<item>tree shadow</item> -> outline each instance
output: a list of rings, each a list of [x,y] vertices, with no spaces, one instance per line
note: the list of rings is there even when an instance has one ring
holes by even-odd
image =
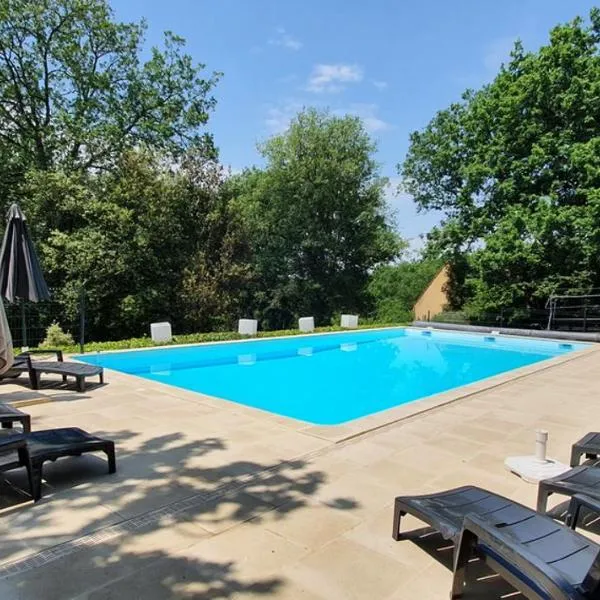
[[[231,459],[227,442],[220,437],[207,437],[192,441],[180,432],[166,433],[148,438],[127,429],[94,433],[114,440],[117,448],[117,474],[106,475],[107,464],[102,455],[63,459],[44,465],[44,497],[34,505],[22,490],[28,488],[24,469],[4,473],[0,492],[10,491],[0,513],[0,539],[4,542],[0,560],[8,561],[28,551],[46,551],[35,568],[21,572],[16,565],[12,573],[0,570],[0,598],[16,593],[19,598],[64,599],[85,594],[87,598],[229,598],[242,594],[267,596],[276,592],[285,582],[272,570],[255,576],[231,557],[237,554],[213,556],[203,542],[242,523],[252,527],[266,518],[278,520],[315,501],[311,499],[327,481],[327,475],[304,460],[270,460]],[[359,504],[351,498],[337,498],[322,504],[336,510],[353,510]],[[275,550],[261,548],[266,562],[270,560]],[[81,537],[85,540],[73,548],[70,541]]]

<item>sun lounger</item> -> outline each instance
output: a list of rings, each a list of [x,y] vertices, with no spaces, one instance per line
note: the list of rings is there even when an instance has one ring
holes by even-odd
[[[25,434],[15,433],[9,430],[0,430],[0,453],[3,454],[18,449],[18,460],[11,463],[5,463],[0,466],[0,470],[4,471],[24,466],[28,472],[32,497],[36,501],[41,498],[42,471],[44,462],[68,456],[79,456],[84,453],[93,452],[105,452],[108,459],[108,473],[116,472],[115,442],[94,436],[78,428],[72,427],[37,431]]]
[[[412,514],[455,542],[453,572],[452,599],[463,595],[469,561],[475,556],[481,558],[495,571],[528,598],[562,600],[600,598],[600,547],[588,538],[525,506],[477,487],[469,486],[425,496],[399,497],[395,500],[393,538],[400,539],[400,522],[403,515]],[[572,499],[572,509],[568,512],[578,512],[581,506],[593,507],[599,502],[591,498],[576,496]]]
[[[39,389],[40,385],[40,375],[44,373],[60,374],[65,384],[68,377],[75,377],[78,391],[82,392],[85,391],[85,378],[98,375],[100,383],[103,383],[103,367],[91,365],[81,363],[64,361],[62,351],[58,350],[30,350],[16,357],[15,362],[9,371],[2,375],[3,378],[17,376],[22,373],[28,373],[31,385],[33,389]],[[31,356],[36,354],[56,354],[57,360],[53,361],[32,360]]]
[[[585,458],[590,459],[597,459],[600,454],[600,433],[596,432],[590,432],[574,444],[573,444],[571,452],[570,466],[575,467],[579,465],[581,460],[581,457],[585,455]]]
[[[583,494],[600,499],[600,469],[592,466],[579,466],[557,476],[539,482],[538,488],[537,507],[538,512],[545,513],[547,509],[547,504],[548,498],[551,494],[556,493],[568,496],[572,496],[576,494]]]
[[[29,415],[8,404],[0,403],[0,424],[2,428],[9,429],[13,428],[14,423],[20,423],[24,433],[27,433],[31,431],[31,419]]]

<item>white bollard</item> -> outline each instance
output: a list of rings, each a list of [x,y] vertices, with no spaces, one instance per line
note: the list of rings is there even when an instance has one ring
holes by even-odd
[[[358,325],[358,315],[341,314],[341,327],[346,328],[356,328]]]
[[[298,327],[300,331],[310,332],[314,331],[315,326],[314,323],[314,317],[303,317],[298,320]]]
[[[536,462],[545,463],[547,460],[546,456],[547,450],[548,431],[539,429],[536,432],[535,455]]]
[[[172,335],[171,324],[168,322],[160,322],[156,323],[151,323],[150,328],[152,341],[156,343],[167,342],[171,341]]]
[[[251,319],[240,319],[238,323],[238,333],[242,335],[248,335],[252,336],[257,334],[257,330],[258,324],[257,320]]]

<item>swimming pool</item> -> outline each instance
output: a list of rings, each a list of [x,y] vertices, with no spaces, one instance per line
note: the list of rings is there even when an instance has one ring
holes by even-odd
[[[582,348],[587,345],[537,340],[399,328],[382,330],[315,335],[98,354],[87,354],[75,357],[81,361],[228,400],[318,425],[336,425],[471,383]]]

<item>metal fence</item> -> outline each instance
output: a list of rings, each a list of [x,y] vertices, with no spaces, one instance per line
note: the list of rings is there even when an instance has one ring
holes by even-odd
[[[582,304],[562,305],[561,304],[551,305],[544,309],[514,309],[506,308],[493,313],[469,314],[459,311],[443,313],[432,318],[432,321],[493,327],[508,327],[526,329],[565,331],[576,331],[591,332],[600,331],[600,303],[594,303],[590,302]]]
[[[58,323],[65,332],[71,334],[74,342],[78,344],[85,339],[85,325],[81,317],[81,309],[76,314],[71,316],[67,315],[62,304],[52,301],[36,303],[28,302],[9,303],[4,300],[4,305],[10,330],[15,348],[26,347],[36,347],[46,339],[48,327],[54,323]]]

